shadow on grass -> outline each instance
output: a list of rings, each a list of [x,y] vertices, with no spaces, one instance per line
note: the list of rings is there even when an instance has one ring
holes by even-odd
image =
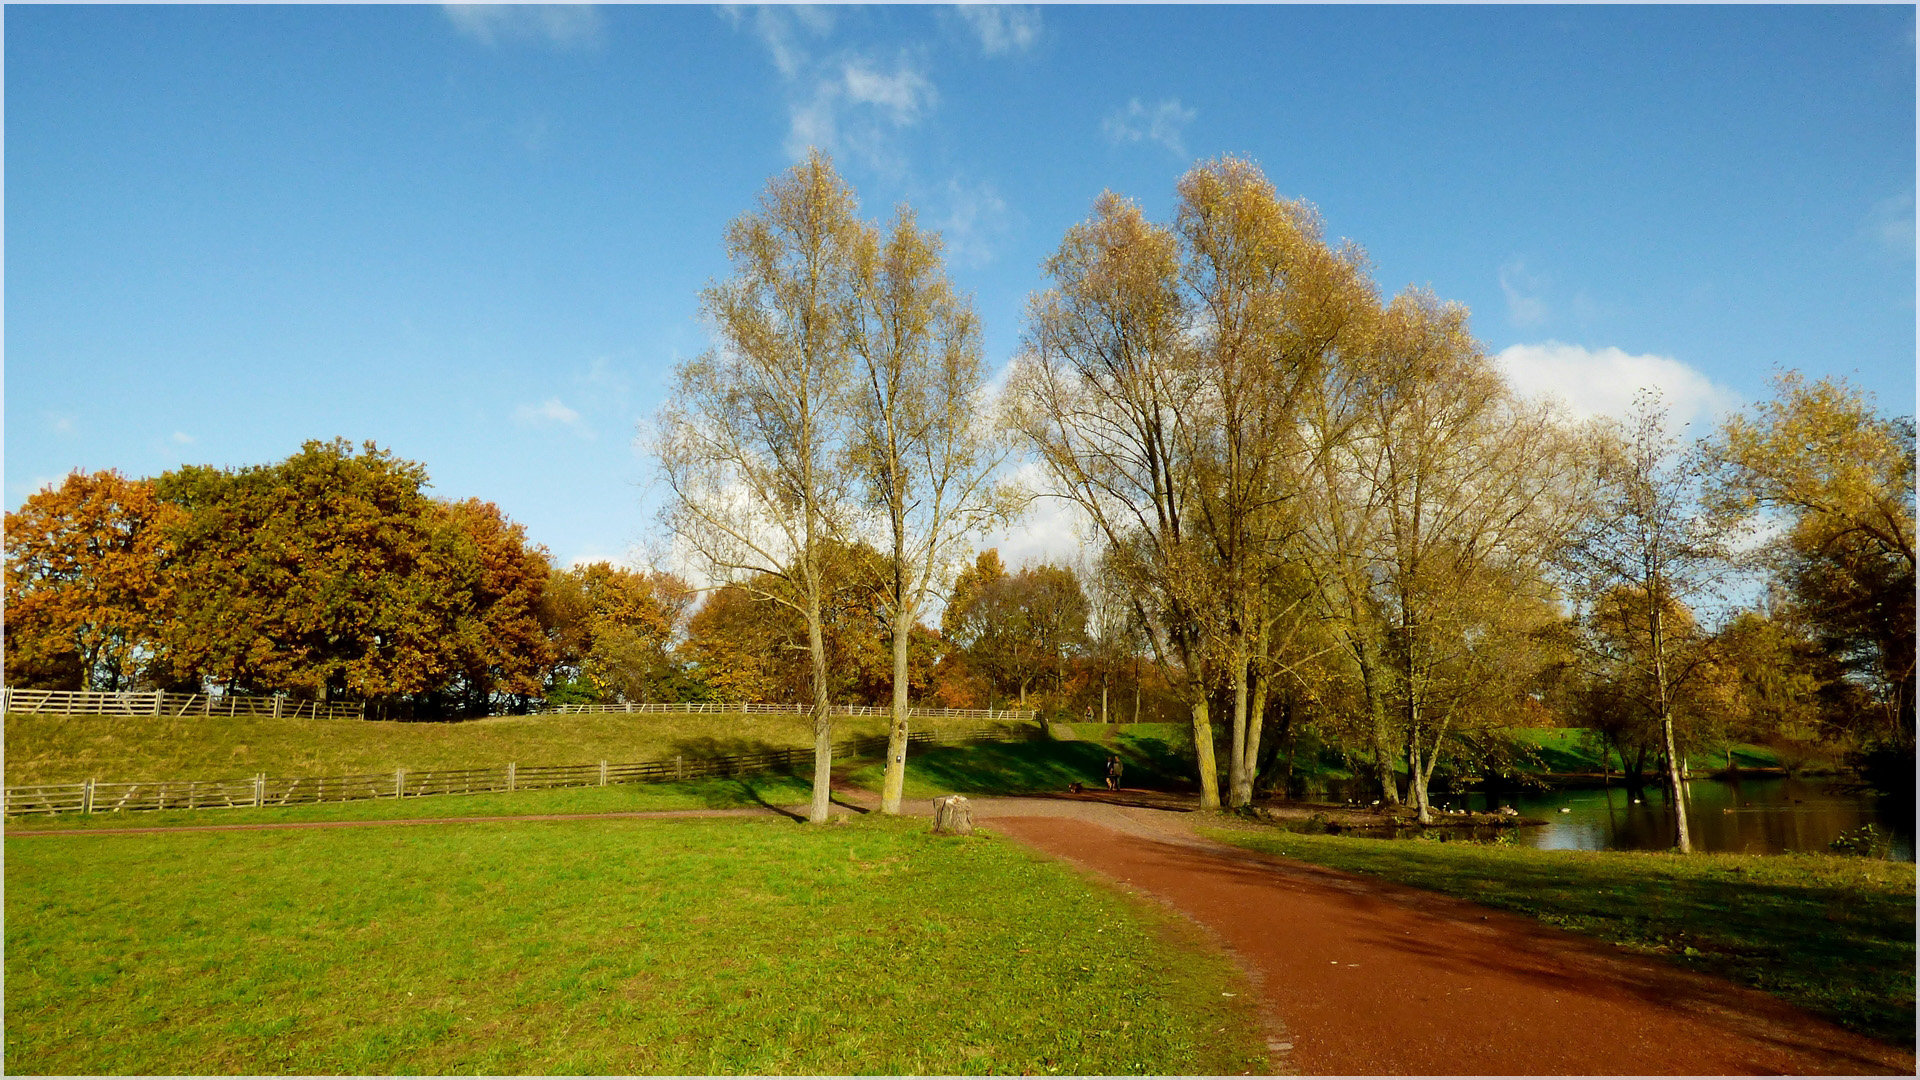
[[[962,746],[935,746],[909,756],[909,772],[921,783],[964,794],[1018,794],[1066,790],[1074,782],[1090,788],[1104,788],[1108,747],[1092,742],[1035,740],[1015,743],[980,743]],[[1123,782],[1128,787],[1175,788],[1184,786],[1183,778],[1163,772],[1157,759],[1142,752],[1142,743],[1160,745],[1158,740],[1142,740],[1119,750],[1124,765]]]

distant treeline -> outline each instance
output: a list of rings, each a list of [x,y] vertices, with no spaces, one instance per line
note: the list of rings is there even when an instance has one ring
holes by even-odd
[[[10,686],[50,689],[222,691],[368,701],[374,715],[436,717],[523,711],[531,706],[606,701],[804,701],[809,696],[805,625],[792,611],[757,599],[752,580],[701,595],[678,575],[596,563],[561,569],[491,502],[431,498],[425,468],[378,448],[312,441],[282,463],[233,469],[191,466],[148,479],[77,471],[6,516],[6,680]],[[956,708],[1084,696],[1100,665],[1087,647],[1087,601],[1073,572],[1054,565],[1007,572],[991,551],[963,575],[941,631],[915,626],[910,668],[914,700]],[[869,545],[835,547],[828,561],[834,583],[827,627],[835,701],[881,705],[891,697],[890,624],[882,596],[890,564]],[[1155,717],[1161,691],[1149,672],[1144,703],[1128,696],[1124,715]]]

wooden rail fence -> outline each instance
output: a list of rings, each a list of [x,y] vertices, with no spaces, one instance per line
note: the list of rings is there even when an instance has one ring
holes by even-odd
[[[69,715],[238,716],[327,719],[365,719],[365,703],[328,704],[294,699],[281,695],[183,694],[160,691],[58,691],[0,688],[0,699],[7,713]],[[559,705],[535,711],[534,715],[564,715],[598,713],[729,715],[806,715],[811,707],[798,704],[736,703],[630,703]],[[977,709],[913,707],[910,714],[917,718],[972,719],[994,722],[1033,721],[1038,715],[1033,710]],[[854,717],[891,716],[891,706],[832,705],[831,715]]]
[[[216,694],[184,694],[161,691],[122,692],[33,690],[8,687],[0,690],[0,700],[6,713],[71,715],[232,716],[327,719],[364,719],[364,703],[332,704],[293,699],[281,695],[267,696]]]
[[[52,814],[227,807],[261,807],[374,799],[588,786],[742,775],[811,765],[813,751],[810,746],[713,757],[685,757],[644,762],[524,767],[516,763],[486,768],[426,770],[313,778],[273,778],[262,774],[243,779],[196,781],[105,782],[93,780],[78,783],[8,787],[3,790],[5,815]],[[914,732],[908,737],[913,743],[972,742],[1027,737],[1003,728],[977,728],[963,731]],[[886,735],[847,740],[835,745],[835,756],[866,756],[885,751]]]

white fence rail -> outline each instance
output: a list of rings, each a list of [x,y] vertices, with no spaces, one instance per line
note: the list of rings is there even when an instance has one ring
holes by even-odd
[[[280,696],[184,694],[156,691],[124,692],[64,691],[0,688],[6,713],[69,715],[236,716],[331,719],[365,719],[365,703],[326,704]],[[561,705],[534,711],[533,715],[564,715],[602,713],[729,715],[807,715],[811,706],[795,704],[701,702],[697,703],[629,703]],[[915,718],[971,719],[998,722],[1034,721],[1038,716],[1034,710],[930,708],[917,706],[909,710]],[[891,706],[831,705],[831,715],[854,717],[891,716]]]
[[[812,763],[812,748],[786,748],[734,755],[620,763],[549,766],[508,765],[483,768],[408,771],[315,778],[272,778],[263,774],[243,779],[188,781],[98,782],[5,787],[4,811],[7,816],[227,807],[260,807],[451,794],[467,794],[541,788],[572,787],[743,775],[781,769],[798,769]],[[913,732],[909,738],[914,743],[969,742],[1026,737],[1001,728],[977,728],[963,731]],[[843,741],[835,746],[835,755],[860,756],[884,752],[888,738],[883,735]]]
[[[330,719],[364,719],[364,703],[331,704],[293,699],[283,696],[183,694],[160,691],[118,692],[33,690],[8,687],[0,690],[5,713],[70,715],[235,716]]]

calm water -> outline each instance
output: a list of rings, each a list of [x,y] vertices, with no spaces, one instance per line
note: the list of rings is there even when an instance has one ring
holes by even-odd
[[[1874,793],[1833,780],[1768,778],[1747,780],[1695,780],[1687,783],[1690,831],[1696,851],[1750,853],[1827,852],[1829,843],[1844,833],[1870,823],[1893,836],[1891,859],[1914,861],[1914,817],[1911,802],[1902,808]],[[1436,797],[1435,806],[1482,810],[1506,804],[1527,816],[1547,820],[1550,824],[1516,830],[1515,842],[1548,849],[1665,849],[1671,846],[1672,813],[1666,791],[1655,787],[1632,793],[1623,787],[1571,789],[1544,793],[1506,792]]]

